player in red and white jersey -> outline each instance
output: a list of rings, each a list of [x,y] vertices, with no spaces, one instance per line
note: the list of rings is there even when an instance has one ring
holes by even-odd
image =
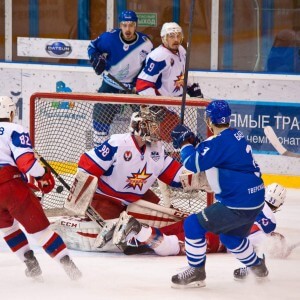
[[[103,219],[108,220],[118,218],[121,213],[126,210],[127,205],[141,199],[152,202],[157,204],[160,199],[149,189],[158,178],[166,184],[174,187],[183,188],[179,176],[182,172],[183,168],[181,164],[171,157],[166,155],[163,144],[160,140],[159,133],[160,129],[159,122],[164,116],[164,111],[159,108],[142,106],[139,112],[133,113],[130,126],[130,133],[113,135],[109,139],[99,146],[83,154],[80,159],[78,166],[79,170],[93,175],[98,178],[98,186],[91,205],[99,214]],[[163,241],[161,248],[164,248],[163,253],[167,250],[167,255],[177,254],[180,250],[177,237],[172,236],[159,236]],[[160,253],[159,249],[155,249],[157,250],[159,255]]]
[[[9,97],[1,96],[0,99],[0,201],[0,231],[7,244],[14,253],[25,263],[27,268],[25,271],[26,276],[34,278],[41,278],[42,271],[36,258],[30,247],[26,236],[19,226],[20,223],[29,235],[55,260],[61,264],[68,275],[72,279],[77,279],[82,275],[69,256],[65,244],[59,235],[50,229],[48,220],[37,197],[31,189],[26,180],[27,176],[34,177],[39,187],[34,187],[44,193],[48,193],[54,188],[55,182],[53,177],[50,171],[41,165],[34,155],[28,131],[20,125],[12,123],[13,121],[16,107],[13,101]]]
[[[165,113],[161,110],[155,111],[156,107],[141,107],[141,111],[133,113],[131,120],[130,129],[130,133],[112,135],[109,139],[99,146],[83,154],[80,159],[78,165],[79,170],[92,174],[98,178],[98,188],[95,193],[101,200],[93,202],[97,207],[100,214],[104,219],[115,218],[125,209],[127,204],[143,199],[151,202],[158,203],[159,198],[151,194],[152,198],[148,198],[148,191],[155,181],[158,178],[165,183],[173,187],[182,187],[179,177],[182,171],[182,165],[171,157],[166,155],[164,146],[159,137],[159,113]],[[105,197],[100,196],[106,196],[113,197],[114,201],[107,198],[109,202],[115,202],[120,207],[116,213],[110,211],[101,211],[101,206],[105,201]]]
[[[186,51],[182,45],[183,37],[182,28],[176,23],[172,22],[163,24],[161,31],[162,44],[147,55],[146,61],[146,65],[138,76],[136,84],[136,90],[139,95],[149,95],[153,96],[157,95],[174,97],[183,95],[184,76],[185,72],[186,55]],[[195,83],[187,87],[187,93],[192,97],[203,97],[199,84]]]

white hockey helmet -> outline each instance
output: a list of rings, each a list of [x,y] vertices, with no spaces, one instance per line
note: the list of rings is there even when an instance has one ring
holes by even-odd
[[[177,23],[173,22],[167,22],[169,23],[164,23],[161,30],[160,35],[164,44],[166,43],[166,36],[169,34],[174,34],[172,33],[180,34],[182,35],[181,43],[183,39],[183,33],[182,29]]]
[[[11,112],[14,112],[15,114],[16,106],[15,104],[10,97],[4,96],[0,96],[0,118],[10,118],[11,116]]]
[[[131,119],[129,129],[132,134],[139,136],[141,136],[143,140],[151,143],[160,140],[160,127],[159,123],[161,122],[163,118],[165,113],[164,113],[163,109],[157,106],[150,106],[143,105],[140,107],[140,111],[133,113]]]
[[[272,183],[266,187],[265,196],[265,200],[269,205],[274,212],[285,202],[286,196],[286,188],[285,188],[279,184],[276,183]]]

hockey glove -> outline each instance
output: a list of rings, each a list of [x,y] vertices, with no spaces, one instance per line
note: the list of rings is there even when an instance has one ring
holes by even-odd
[[[42,192],[43,193],[47,194],[47,193],[51,192],[55,185],[55,181],[53,175],[52,175],[50,170],[49,169],[45,167],[45,173],[43,176],[35,178],[37,182],[39,188]]]
[[[203,98],[203,95],[201,91],[200,87],[198,83],[196,83],[192,84],[193,85],[187,87],[187,92],[190,97],[194,97]]]
[[[97,75],[101,75],[105,69],[106,65],[106,61],[105,57],[98,52],[91,54],[91,56],[90,61]]]
[[[173,141],[173,145],[175,149],[181,148],[183,142],[187,141],[195,146],[196,140],[195,134],[190,130],[190,128],[182,124],[180,124],[176,126],[171,133],[171,136]]]

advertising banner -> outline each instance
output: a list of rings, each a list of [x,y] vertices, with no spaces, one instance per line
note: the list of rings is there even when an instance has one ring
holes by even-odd
[[[229,101],[232,112],[231,126],[240,129],[244,134],[251,145],[254,153],[265,154],[276,154],[276,151],[266,138],[263,128],[267,126],[271,126],[281,142],[289,151],[300,153],[300,103],[289,103],[245,101]]]

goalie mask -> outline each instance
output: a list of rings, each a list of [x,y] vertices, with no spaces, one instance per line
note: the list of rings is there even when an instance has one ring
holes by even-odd
[[[282,186],[281,185],[276,183],[272,183],[266,187],[265,196],[265,200],[268,204],[274,213],[275,212],[280,208],[278,207],[282,206],[285,200],[286,196],[286,189]]]
[[[165,114],[163,108],[156,106],[148,107],[150,106],[141,106],[140,111],[138,112],[134,112],[132,115],[129,129],[132,134],[139,136],[141,136],[143,141],[151,142],[155,142],[161,139],[160,136],[160,123],[163,119]]]
[[[15,103],[12,100],[12,99],[6,96],[0,96],[0,118],[10,119],[11,115],[11,112],[15,113],[16,107]]]

